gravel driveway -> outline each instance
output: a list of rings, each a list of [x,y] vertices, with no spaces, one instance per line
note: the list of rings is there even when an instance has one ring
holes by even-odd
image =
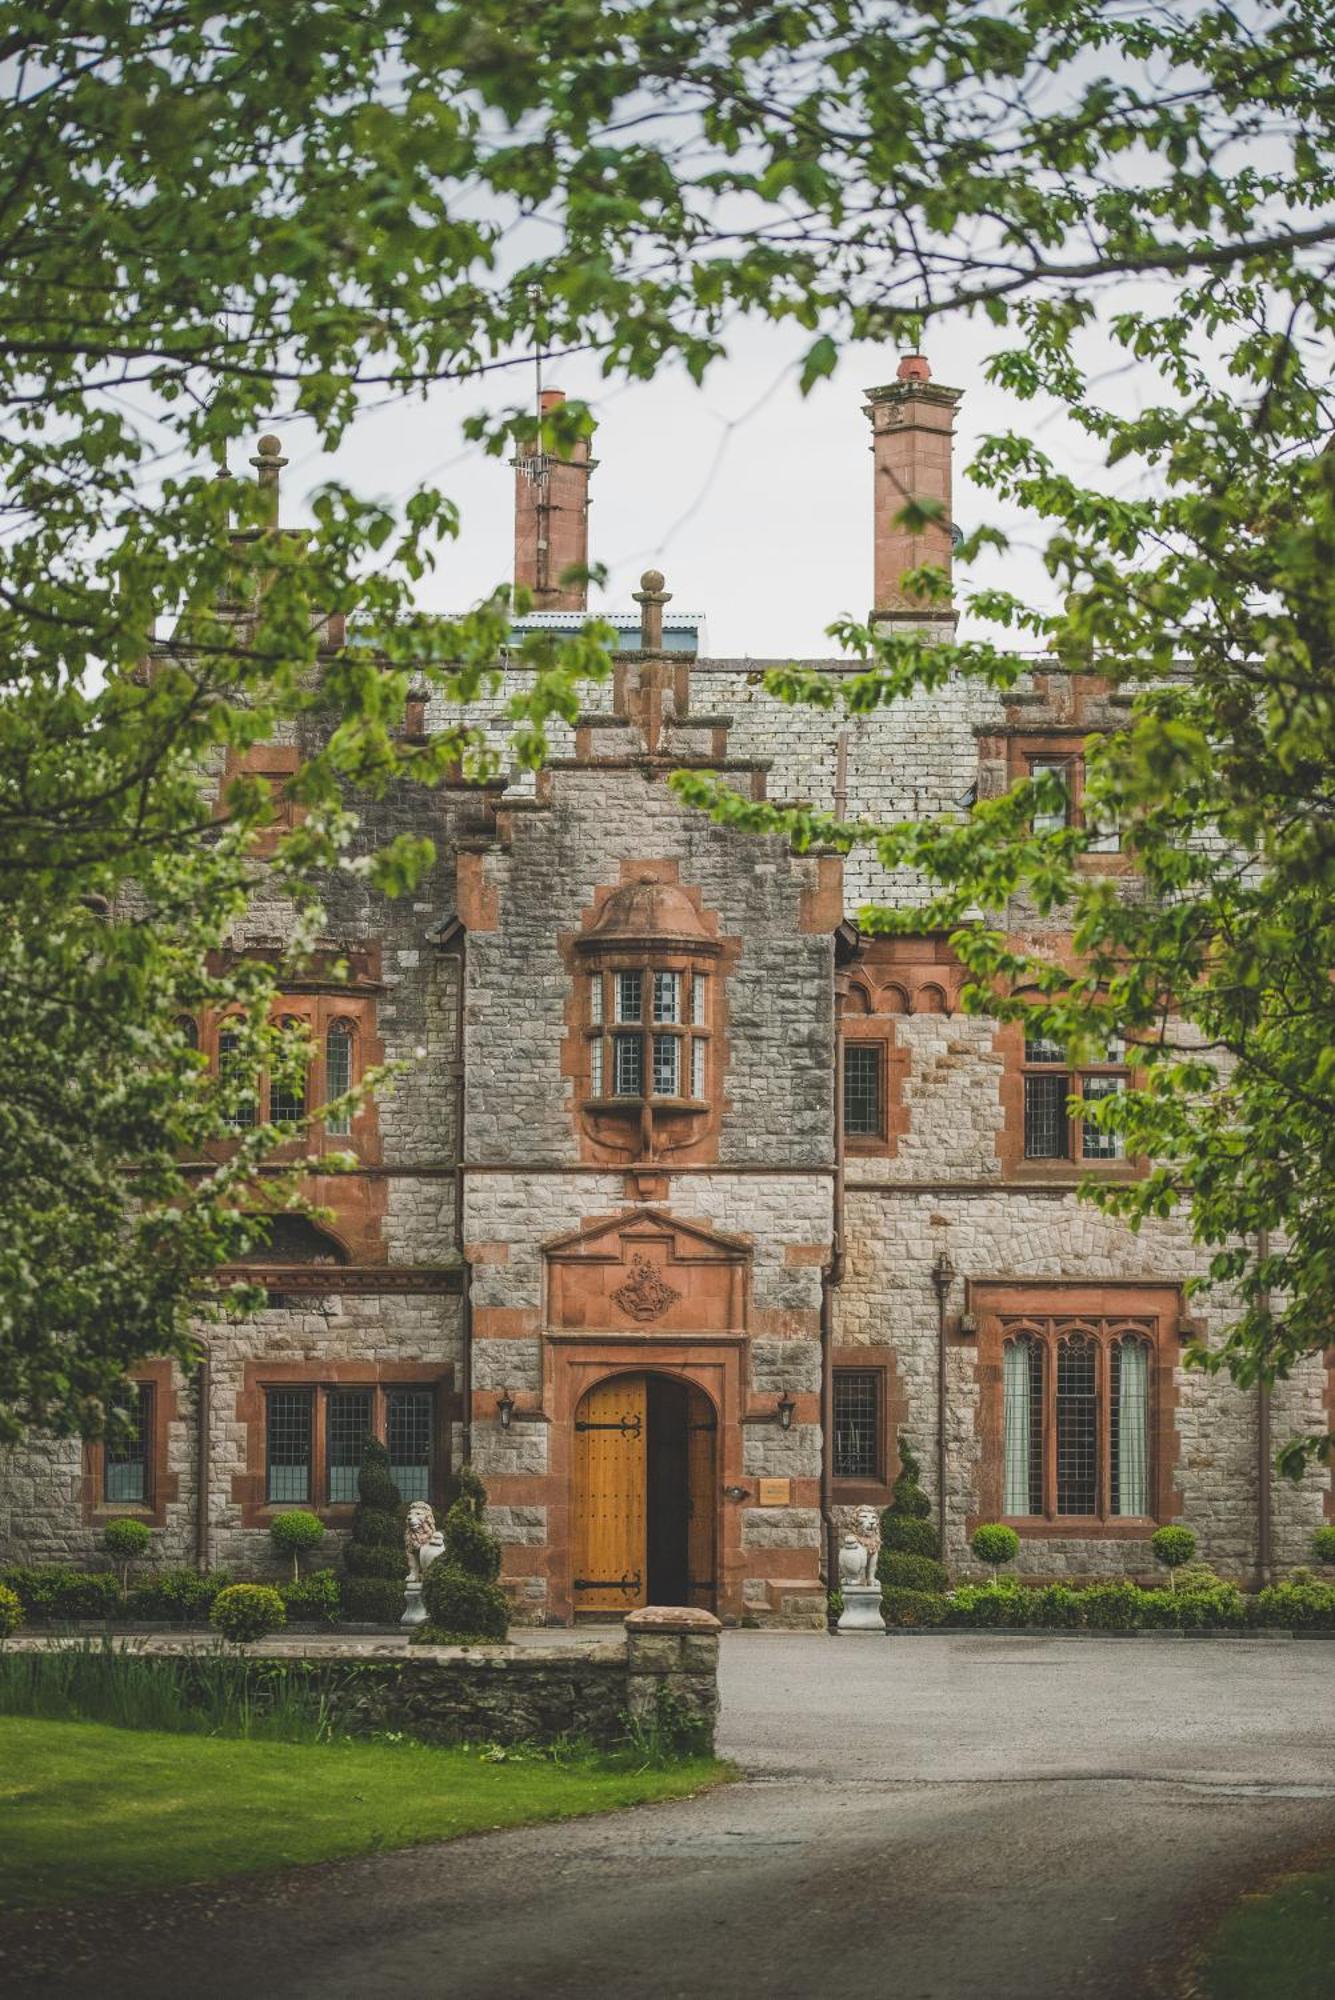
[[[948,1637],[843,1639],[737,1632],[724,1636],[722,1749],[743,1764],[747,1781],[702,1799],[298,1872],[271,1882],[139,1901],[109,1954],[101,1926],[93,1959],[73,1926],[50,1925],[22,1983],[6,1965],[8,1992],[324,2000],[384,1995],[499,1996],[831,1996],[893,2000],[1038,2000],[1156,1993],[1185,1927],[1233,1890],[1318,1842],[1335,1842],[1335,1645],[1317,1641]]]

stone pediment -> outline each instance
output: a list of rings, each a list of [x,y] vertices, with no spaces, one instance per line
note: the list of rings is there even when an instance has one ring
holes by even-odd
[[[549,1243],[544,1249],[548,1268],[548,1324],[554,1330],[682,1335],[744,1331],[750,1251],[745,1242],[659,1211],[638,1211],[607,1219]]]

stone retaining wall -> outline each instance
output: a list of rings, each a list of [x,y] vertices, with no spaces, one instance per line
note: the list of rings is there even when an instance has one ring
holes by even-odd
[[[581,1738],[604,1750],[625,1742],[630,1721],[687,1736],[701,1752],[712,1751],[718,1704],[719,1621],[700,1609],[651,1607],[626,1616],[624,1638],[582,1644],[443,1647],[409,1645],[405,1639],[257,1643],[244,1649],[247,1658],[270,1664],[289,1664],[307,1671],[336,1724],[357,1734],[400,1731],[427,1742],[552,1743],[563,1737]],[[130,1641],[137,1650],[172,1662],[184,1676],[205,1649],[196,1639],[183,1636]],[[19,1638],[14,1646],[54,1642]]]

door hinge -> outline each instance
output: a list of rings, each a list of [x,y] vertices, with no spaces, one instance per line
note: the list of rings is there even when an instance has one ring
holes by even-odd
[[[634,1575],[624,1574],[620,1578],[598,1579],[578,1578],[574,1579],[573,1587],[575,1591],[583,1591],[595,1589],[618,1589],[627,1594],[638,1594],[641,1587],[641,1574],[637,1571]]]
[[[641,1435],[642,1423],[641,1416],[637,1413],[632,1417],[606,1423],[577,1420],[575,1427],[576,1432],[603,1431],[614,1431],[637,1438]]]

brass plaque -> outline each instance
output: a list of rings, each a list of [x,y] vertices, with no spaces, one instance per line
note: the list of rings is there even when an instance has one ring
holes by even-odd
[[[791,1480],[787,1478],[773,1477],[760,1477],[758,1481],[758,1501],[761,1506],[785,1506],[791,1503]]]

